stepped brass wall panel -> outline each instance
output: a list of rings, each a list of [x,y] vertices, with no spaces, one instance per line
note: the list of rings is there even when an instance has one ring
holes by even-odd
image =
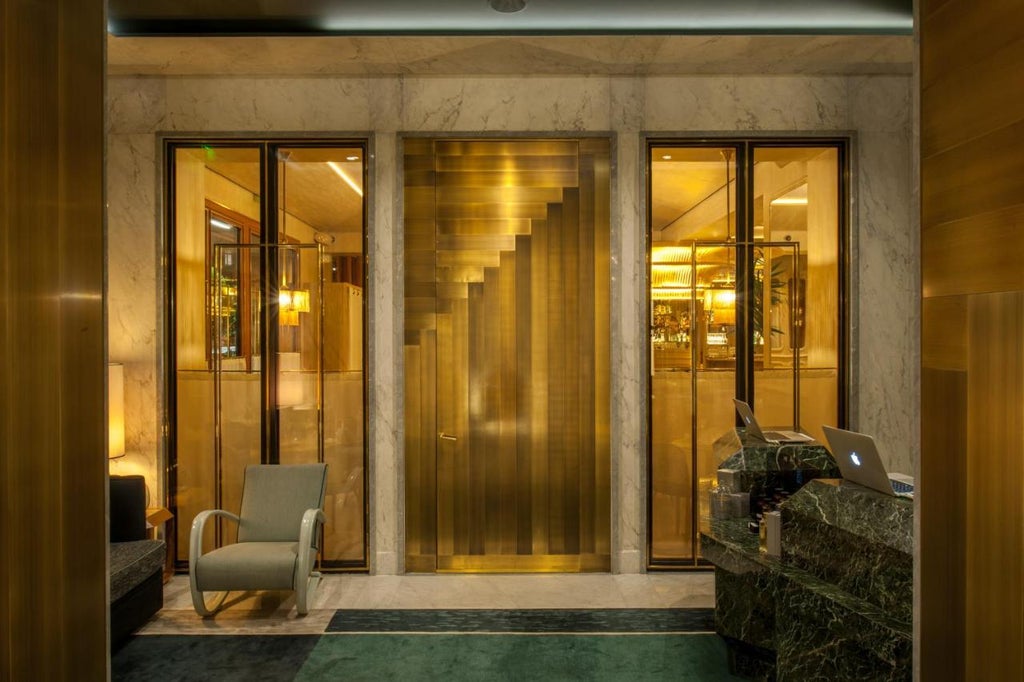
[[[405,144],[406,308],[405,332],[407,555],[408,570],[608,570],[610,563],[609,371],[609,144],[607,140],[409,140]]]
[[[1024,513],[1020,492],[1024,484],[1024,365],[1024,285],[1020,264],[1024,256],[1024,164],[1020,141],[1024,131],[1024,104],[1015,85],[1024,67],[1024,5],[1017,0],[923,0],[920,5],[921,83],[922,422],[919,509],[921,533],[919,540],[920,577],[919,654],[921,679],[1024,679]]]

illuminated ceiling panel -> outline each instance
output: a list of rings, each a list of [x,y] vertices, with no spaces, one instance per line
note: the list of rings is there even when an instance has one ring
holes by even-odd
[[[911,34],[913,26],[912,0],[773,0],[695,0],[684,3],[674,0],[533,0],[520,12],[506,13],[493,10],[485,0],[436,0],[432,2],[397,0],[370,2],[363,0],[308,0],[299,4],[291,0],[109,0],[109,30],[116,35],[269,35],[544,34]]]

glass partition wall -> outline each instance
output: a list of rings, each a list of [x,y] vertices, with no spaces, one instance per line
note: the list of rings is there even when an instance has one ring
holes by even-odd
[[[650,394],[649,415],[649,564],[652,568],[700,566],[699,521],[708,514],[708,498],[718,464],[713,453],[713,443],[737,424],[731,398],[749,401],[762,424],[789,428],[798,427],[820,439],[822,424],[844,424],[843,272],[845,147],[844,141],[672,141],[648,143],[649,211]]]
[[[167,144],[169,244],[173,245],[168,325],[172,339],[169,482],[177,523],[175,556],[179,569],[187,565],[190,521],[203,508],[239,508],[244,467],[249,464],[328,463],[322,562],[325,568],[366,569],[364,319],[364,220],[365,146],[361,143],[310,142],[173,141]],[[211,546],[234,540],[233,524],[210,525],[206,542]]]

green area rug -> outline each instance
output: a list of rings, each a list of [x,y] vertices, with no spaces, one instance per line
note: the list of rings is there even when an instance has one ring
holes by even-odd
[[[360,610],[337,610],[324,634],[234,635],[213,634],[145,635],[134,637],[112,657],[113,680],[156,682],[230,682],[279,681],[316,682],[322,680],[366,681],[389,680],[508,680],[535,682],[554,680],[716,681],[741,679],[728,674],[725,643],[713,631],[712,609]]]
[[[544,680],[644,681],[671,680],[715,681],[740,679],[728,674],[724,642],[714,634],[670,635],[413,635],[356,634],[352,635],[325,635],[319,640],[295,678],[296,682],[311,682],[323,680],[503,680],[515,681]]]

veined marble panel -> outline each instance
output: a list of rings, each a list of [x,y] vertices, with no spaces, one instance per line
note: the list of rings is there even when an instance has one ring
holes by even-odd
[[[575,132],[609,130],[609,78],[597,76],[582,77],[436,78],[403,78],[402,128],[409,131],[456,132],[475,131],[487,133],[498,131],[564,131]]]
[[[848,128],[846,79],[837,77],[771,76],[695,76],[682,78],[654,77],[646,79],[646,105],[644,121],[646,130],[747,132],[756,131],[842,131]]]
[[[636,79],[612,79],[610,83],[609,113],[612,125],[616,131],[612,194],[612,226],[611,301],[612,441],[613,519],[617,520],[613,529],[613,570],[620,573],[640,572],[643,566],[646,515],[644,499],[646,454],[645,439],[646,409],[645,372],[641,359],[644,355],[646,334],[640,312],[645,304],[644,275],[645,250],[641,190],[637,180],[643,175],[642,151],[639,134],[642,121],[643,83]]]
[[[162,273],[158,272],[158,245],[161,235],[158,225],[155,192],[157,163],[155,139],[152,134],[109,134],[107,138],[107,191],[108,209],[107,224],[108,252],[107,256],[108,354],[110,361],[124,363],[125,457],[110,462],[110,473],[122,475],[140,474],[145,476],[150,504],[157,505],[162,498],[163,481],[159,480],[159,425],[162,421],[158,369],[161,365]]]
[[[338,131],[362,131],[372,127],[368,94],[375,82],[371,79],[301,78],[171,78],[166,81],[167,113],[166,128],[170,130],[192,131],[316,131],[328,137]]]
[[[858,419],[853,426],[857,430],[873,434],[878,442],[881,457],[889,470],[911,474],[918,455],[919,383],[919,338],[920,320],[917,239],[910,226],[910,141],[904,133],[866,132],[857,136],[861,162],[858,171],[857,193],[859,211],[857,242],[857,314],[858,318],[856,379]]]

